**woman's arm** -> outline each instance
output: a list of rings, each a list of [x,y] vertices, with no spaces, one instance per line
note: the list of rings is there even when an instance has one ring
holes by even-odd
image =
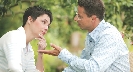
[[[22,68],[21,59],[21,51],[22,47],[21,49],[22,46],[19,44],[23,44],[21,42],[23,41],[17,42],[18,41],[17,36],[16,38],[14,34],[12,35],[13,34],[8,34],[2,38],[1,40],[3,40],[3,48],[5,55],[6,58],[8,63],[8,67],[7,67],[9,70],[9,72],[23,72]]]
[[[40,72],[44,72],[43,59],[43,55],[40,53],[38,53],[38,55],[36,65],[36,70],[37,68]]]
[[[36,67],[39,71],[43,72],[44,71],[43,60],[43,53],[39,53],[38,51],[37,63],[36,61]],[[44,50],[47,44],[43,36],[41,35],[40,34],[40,38],[35,38],[39,40],[38,45],[38,50]]]

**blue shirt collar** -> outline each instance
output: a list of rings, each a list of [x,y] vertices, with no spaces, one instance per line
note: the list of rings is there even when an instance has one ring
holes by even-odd
[[[104,28],[104,24],[106,23],[104,19],[99,23],[99,25],[91,32],[87,34],[90,35],[92,39],[94,39],[95,42],[97,40],[99,35]]]

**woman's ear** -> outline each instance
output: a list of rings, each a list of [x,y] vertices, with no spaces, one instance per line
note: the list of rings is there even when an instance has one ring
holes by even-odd
[[[31,23],[33,20],[31,16],[29,16],[27,21],[29,25],[30,23],[31,25]]]

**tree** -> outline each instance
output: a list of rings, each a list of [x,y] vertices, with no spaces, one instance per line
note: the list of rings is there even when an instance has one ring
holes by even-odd
[[[79,31],[84,35],[86,35],[84,31],[81,31],[79,27],[77,26],[76,22],[73,21],[73,17],[75,16],[75,12],[77,9],[77,0],[39,0],[0,0],[0,37],[5,33],[10,30],[15,29],[20,26],[21,26],[22,22],[22,16],[24,11],[28,6],[35,5],[40,5],[52,11],[54,19],[48,31],[47,35],[45,35],[46,40],[48,44],[52,42],[60,45],[63,47],[68,47],[68,46],[70,42],[70,38],[71,34],[75,31]],[[125,36],[125,41],[128,45],[128,41],[132,40],[133,42],[132,32],[133,34],[133,24],[132,26],[133,20],[133,1],[131,0],[102,0],[104,1],[106,10],[105,15],[105,20],[116,26],[120,32],[123,32]],[[64,65],[63,63],[59,61],[55,58],[50,56],[45,55],[44,65],[45,65],[46,72],[56,72],[57,67]],[[32,44],[35,51],[37,50],[37,44],[36,46],[37,41],[33,41]],[[48,45],[47,48],[48,49],[52,48],[50,46],[50,45]],[[129,47],[133,49],[130,45]],[[35,56],[37,55],[35,52]],[[56,64],[55,62],[56,59]],[[57,72],[59,72],[58,70]],[[36,60],[36,57],[35,58]]]

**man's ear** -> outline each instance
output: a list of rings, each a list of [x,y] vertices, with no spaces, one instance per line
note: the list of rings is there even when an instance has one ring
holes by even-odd
[[[96,15],[92,15],[92,20],[96,20],[97,16]]]
[[[91,18],[91,22],[95,23],[93,22],[95,22],[97,17],[95,16],[97,15],[92,15]]]

